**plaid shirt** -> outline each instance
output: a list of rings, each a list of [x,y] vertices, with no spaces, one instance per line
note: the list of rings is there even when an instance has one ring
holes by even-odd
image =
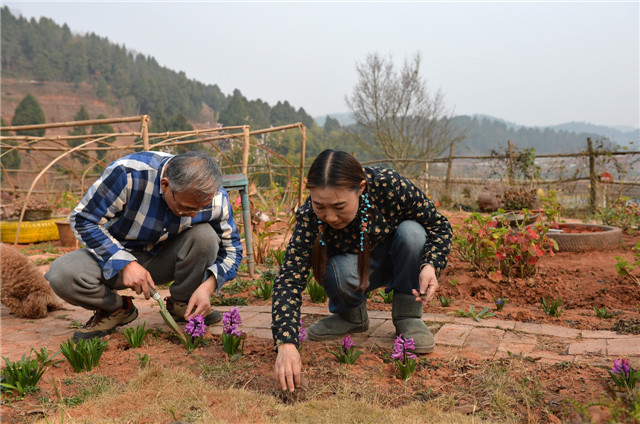
[[[196,224],[208,222],[219,236],[221,241],[217,259],[204,273],[203,282],[212,274],[216,276],[218,291],[225,282],[235,278],[238,266],[242,258],[242,247],[227,191],[223,187],[213,198],[211,206],[201,211],[193,218],[176,216],[169,208],[163,197],[160,182],[164,169],[173,155],[160,152],[141,152],[126,156],[110,164],[95,183],[90,188],[70,216],[71,226],[76,236],[96,257],[106,279],[116,276],[129,263],[136,260],[131,251],[147,251],[154,255],[166,240],[188,229]]]

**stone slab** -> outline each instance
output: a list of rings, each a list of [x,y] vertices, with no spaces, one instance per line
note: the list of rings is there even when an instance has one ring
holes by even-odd
[[[570,343],[568,349],[569,355],[577,355],[592,354],[606,356],[607,352],[607,339],[587,339],[579,342]]]
[[[434,337],[436,345],[451,346],[462,347],[467,337],[473,328],[472,326],[451,323],[447,323],[436,333]]]
[[[490,328],[476,327],[471,330],[463,345],[463,349],[468,352],[472,352],[476,354],[488,357],[492,357],[494,355],[504,336],[505,330]]]

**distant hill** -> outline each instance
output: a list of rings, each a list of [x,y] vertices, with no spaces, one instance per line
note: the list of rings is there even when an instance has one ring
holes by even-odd
[[[621,129],[585,123],[572,122],[564,124],[546,127],[528,127],[499,118],[487,115],[478,114],[471,116],[458,116],[453,119],[460,128],[466,128],[467,138],[458,145],[456,150],[462,154],[488,153],[493,149],[500,150],[510,140],[519,148],[535,148],[538,154],[569,153],[586,148],[586,138],[598,139],[604,138],[623,147],[631,147],[637,150],[640,138],[640,129],[634,129],[627,127]],[[317,124],[322,126],[328,117],[338,120],[342,126],[346,127],[355,123],[350,112],[322,115],[314,118]]]

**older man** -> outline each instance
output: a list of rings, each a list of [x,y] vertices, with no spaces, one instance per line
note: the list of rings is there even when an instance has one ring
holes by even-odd
[[[45,276],[58,296],[70,303],[96,312],[85,326],[73,334],[75,340],[104,336],[113,332],[115,328],[133,321],[139,314],[130,296],[120,296],[116,290],[129,288],[149,299],[149,287],[173,281],[166,306],[177,320],[185,320],[195,314],[203,315],[207,325],[220,321],[221,315],[210,308],[210,296],[226,282],[234,278],[242,256],[242,247],[227,193],[221,185],[221,171],[213,158],[198,152],[175,155],[158,152],[141,152],[126,156],[110,164],[90,188],[71,214],[70,222],[75,234],[85,247],[62,256],[53,262]]]

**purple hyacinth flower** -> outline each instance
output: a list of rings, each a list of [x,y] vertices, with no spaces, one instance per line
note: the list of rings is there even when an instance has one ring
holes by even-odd
[[[405,339],[401,334],[395,339],[394,346],[394,350],[390,358],[396,360],[404,361],[404,359],[417,359],[416,355],[411,351],[415,349],[415,343],[413,338]]]
[[[200,337],[204,335],[206,331],[206,327],[204,318],[201,314],[196,314],[189,317],[187,324],[185,326],[185,332],[193,337]]]
[[[231,334],[237,336],[242,336],[242,333],[239,329],[240,324],[242,323],[238,308],[234,307],[229,311],[223,314],[223,330],[225,334]]]
[[[625,358],[621,358],[619,359],[614,359],[614,364],[611,370],[613,374],[619,375],[623,374],[628,380],[629,376],[630,370],[630,365],[627,359]]]
[[[344,353],[346,354],[354,345],[353,341],[351,339],[350,335],[347,335],[343,340],[341,343],[341,346]]]
[[[307,329],[304,327],[302,319],[300,320],[299,337],[299,343],[303,343],[302,342],[307,340]]]

